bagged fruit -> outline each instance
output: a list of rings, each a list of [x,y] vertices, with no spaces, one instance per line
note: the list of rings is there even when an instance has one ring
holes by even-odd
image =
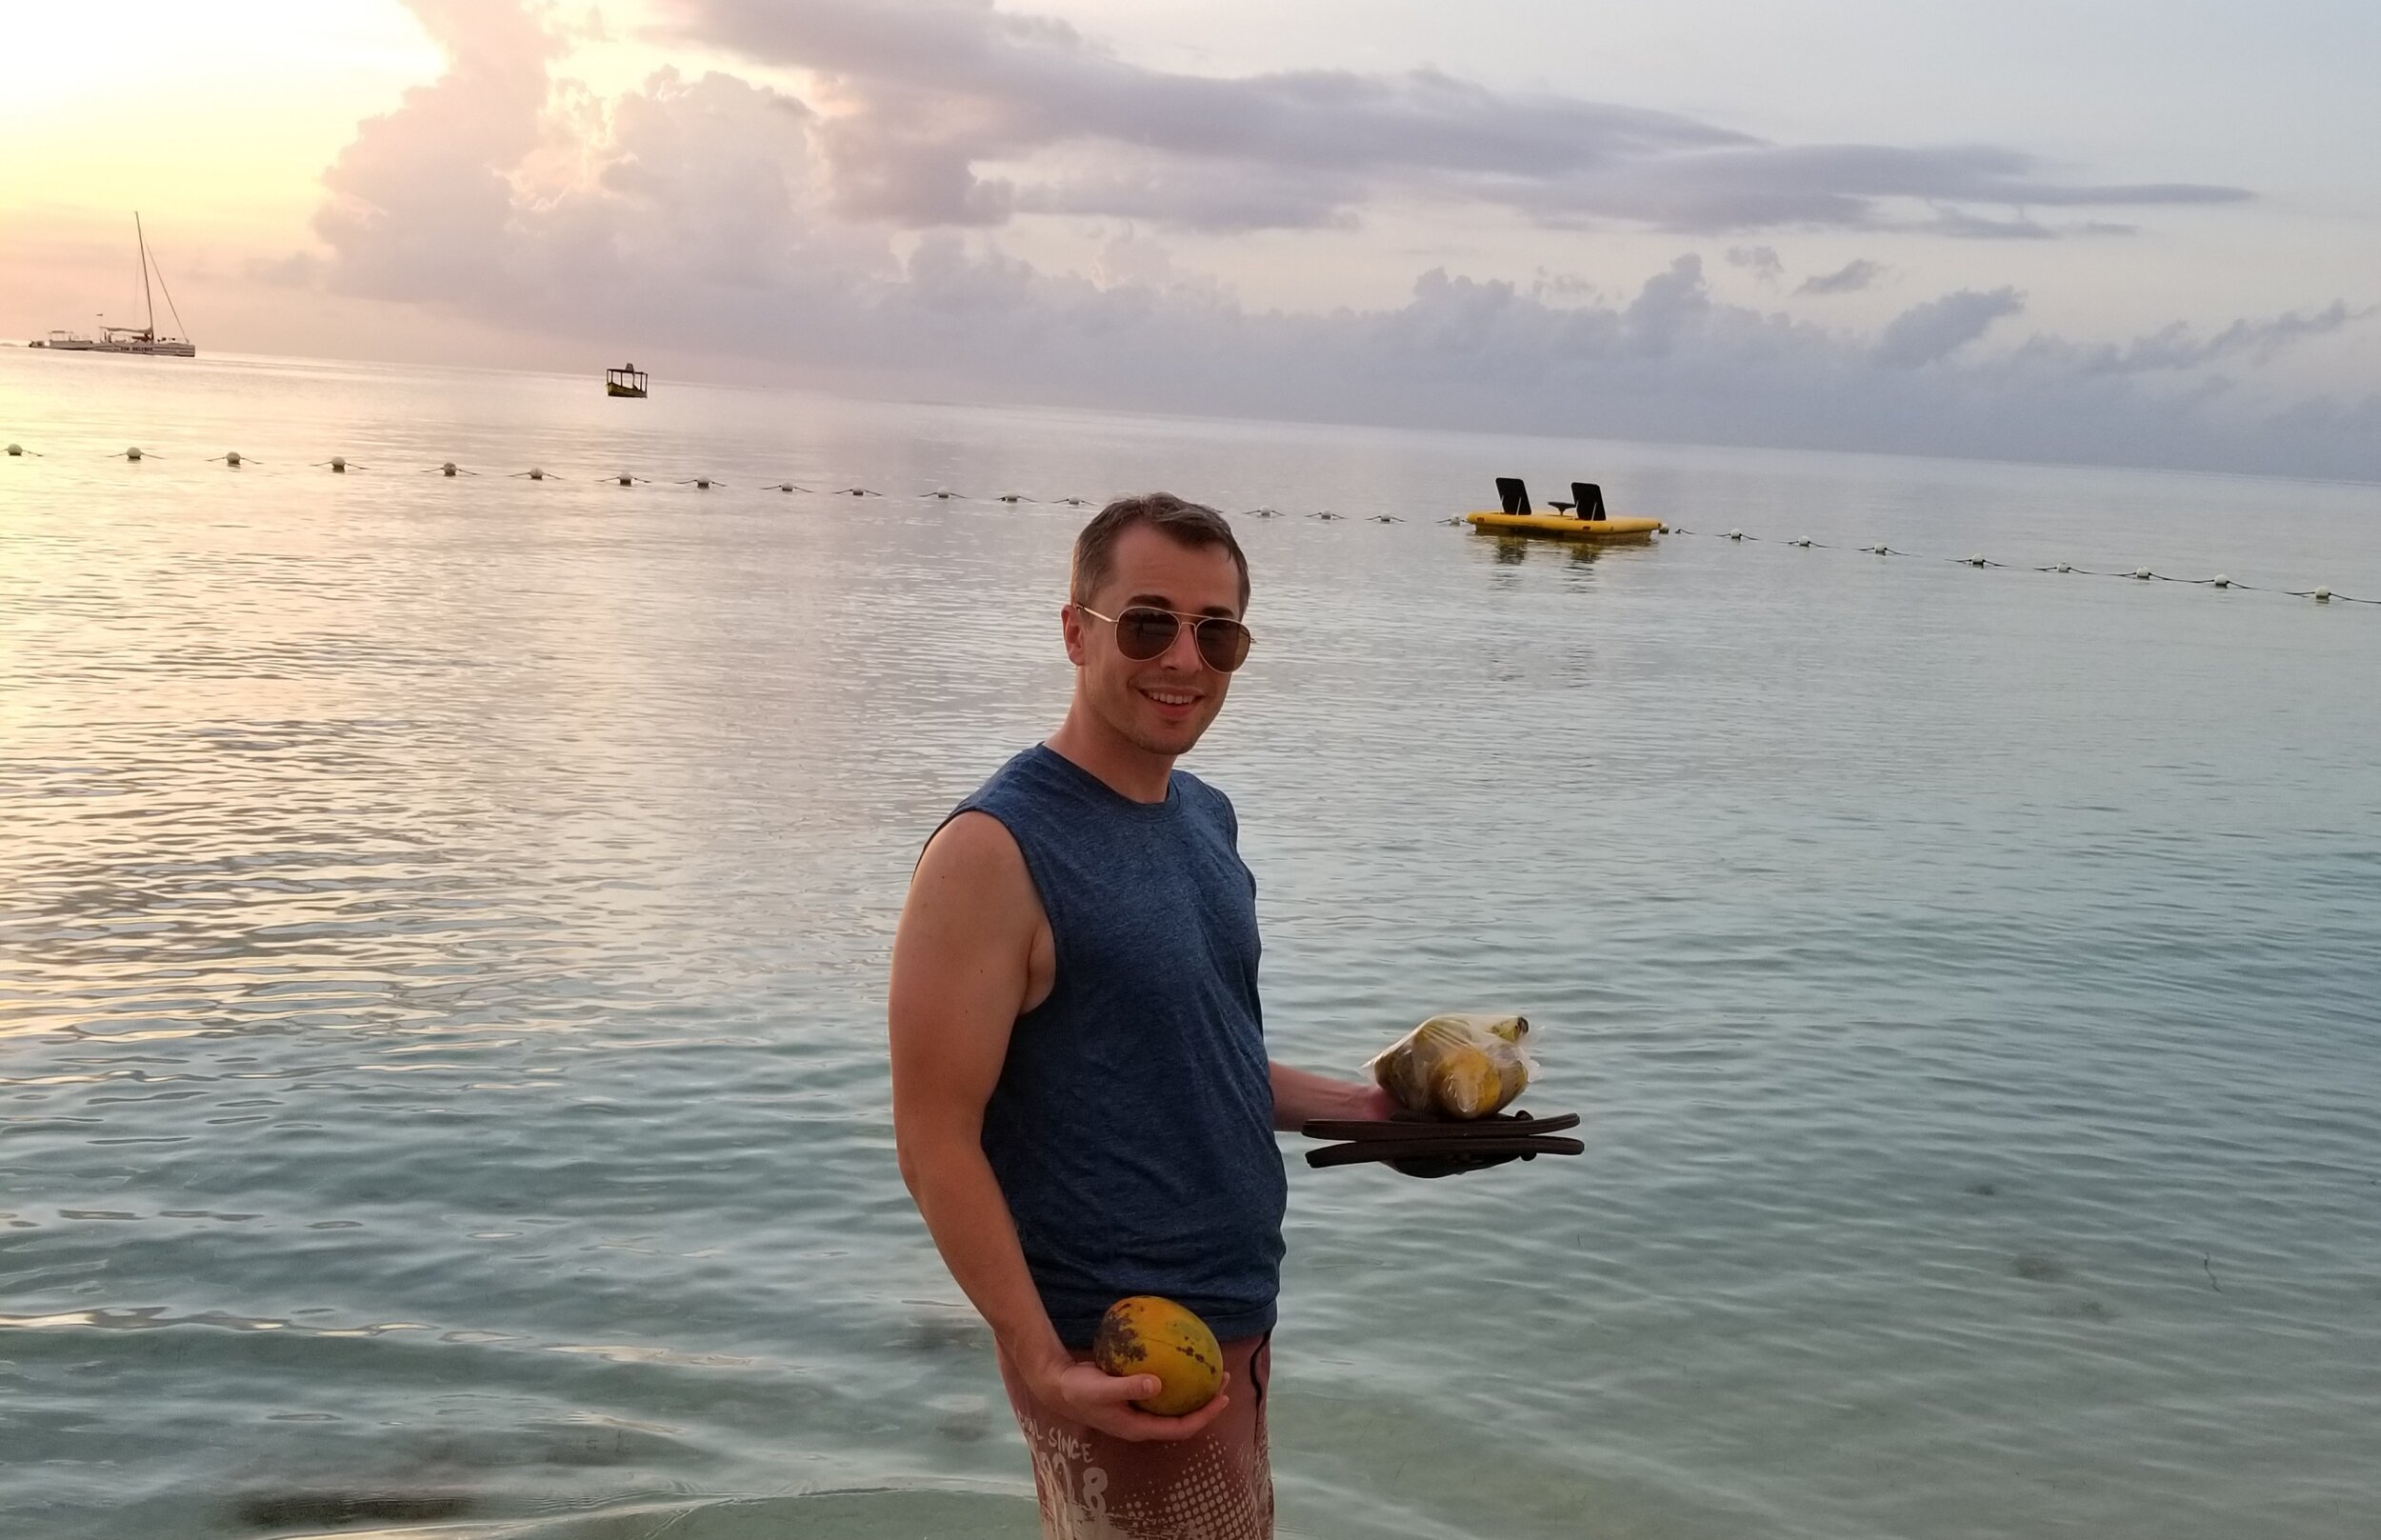
[[[1495,1113],[1512,1102],[1529,1084],[1535,1068],[1522,1045],[1530,1025],[1523,1016],[1451,1012],[1429,1018],[1367,1064],[1373,1077],[1405,1110],[1423,1115],[1468,1121]]]

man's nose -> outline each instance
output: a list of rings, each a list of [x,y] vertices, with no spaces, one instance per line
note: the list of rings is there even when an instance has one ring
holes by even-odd
[[[1181,621],[1176,634],[1160,659],[1162,666],[1183,671],[1199,671],[1207,666],[1198,647],[1196,625],[1188,621]]]

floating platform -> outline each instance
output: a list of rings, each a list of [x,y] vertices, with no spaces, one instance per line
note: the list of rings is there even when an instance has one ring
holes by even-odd
[[[1556,512],[1540,513],[1531,506],[1525,483],[1516,477],[1497,477],[1496,482],[1502,510],[1495,511],[1474,511],[1464,516],[1473,530],[1501,534],[1536,535],[1583,540],[1646,539],[1667,528],[1662,520],[1647,517],[1613,518],[1607,513],[1601,489],[1596,483],[1573,482],[1571,502],[1551,501]]]
[[[1572,539],[1610,540],[1649,538],[1664,528],[1662,520],[1647,517],[1609,517],[1588,520],[1571,514],[1551,513],[1508,513],[1500,511],[1477,511],[1466,514],[1466,521],[1476,530],[1502,534],[1532,534]]]

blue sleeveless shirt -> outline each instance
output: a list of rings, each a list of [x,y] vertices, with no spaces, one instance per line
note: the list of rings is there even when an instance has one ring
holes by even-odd
[[[1028,1266],[1058,1334],[1070,1348],[1089,1347],[1098,1319],[1117,1298],[1145,1293],[1164,1295],[1197,1312],[1224,1341],[1268,1331],[1274,1326],[1287,1183],[1271,1127],[1273,1108],[1256,983],[1260,951],[1252,876],[1236,852],[1237,818],[1224,794],[1176,770],[1163,804],[1135,803],[1046,745],[1020,752],[955,810],[996,817],[1019,847],[1053,935],[1056,976],[1049,998],[1015,1021],[1003,1070],[986,1109],[981,1143],[1013,1218]]]

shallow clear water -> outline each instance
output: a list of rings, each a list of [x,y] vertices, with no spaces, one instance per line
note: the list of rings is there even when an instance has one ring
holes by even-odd
[[[414,1526],[467,1536],[1030,1535],[1030,1489],[981,1331],[943,1273],[893,1172],[881,1041],[883,966],[909,864],[942,810],[1064,709],[1055,613],[1077,510],[986,500],[1147,490],[1355,518],[1244,520],[1260,646],[1193,767],[1235,796],[1266,922],[1269,1025],[1280,1057],[1343,1070],[1430,1011],[1518,1008],[1541,1029],[1541,1109],[1583,1111],[1589,1154],[1433,1184],[1296,1161],[1273,1422],[1285,1532],[1309,1537],[2366,1536],[2381,1500],[2381,609],[2021,570],[2060,561],[2381,595],[2381,489],[2267,481],[857,403],[665,384],[648,403],[607,402],[587,380],[252,361],[57,358],[0,349],[0,434],[45,455],[0,461],[0,1456],[12,1535],[232,1535]],[[1682,536],[1585,558],[1439,527],[1501,471],[1604,480],[1617,507],[1770,542]],[[1784,547],[1796,533],[2021,569]],[[870,500],[757,490],[781,478],[887,490]]]

